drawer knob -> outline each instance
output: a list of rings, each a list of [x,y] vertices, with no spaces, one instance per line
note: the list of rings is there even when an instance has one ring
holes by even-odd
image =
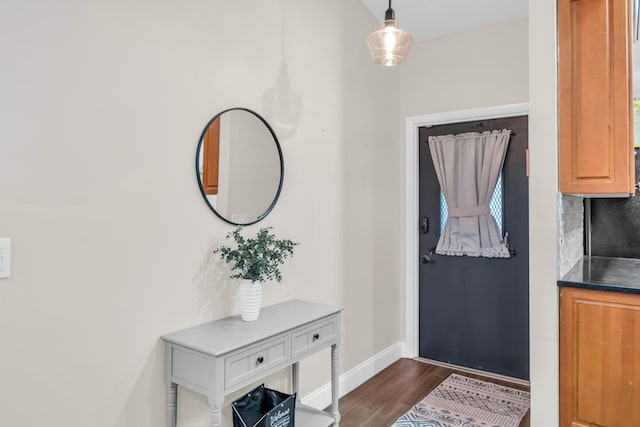
[[[262,364],[264,362],[264,358],[261,356],[257,358],[257,364]]]
[[[313,341],[318,340],[320,336],[318,333],[315,333],[313,336]]]

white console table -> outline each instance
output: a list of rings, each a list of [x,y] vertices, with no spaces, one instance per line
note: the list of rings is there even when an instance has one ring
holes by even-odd
[[[331,345],[331,369],[332,401],[330,413],[311,408],[296,401],[295,427],[326,427],[339,425],[338,391],[340,326],[341,308],[327,305],[297,300],[293,300],[262,308],[259,320],[252,322],[243,322],[237,315],[161,336],[165,343],[166,420],[166,427],[176,427],[177,389],[178,385],[207,396],[210,407],[211,427],[222,427],[221,409],[225,395],[251,384],[272,373],[289,366],[292,370],[293,392],[298,392],[299,373],[298,362],[305,357]]]

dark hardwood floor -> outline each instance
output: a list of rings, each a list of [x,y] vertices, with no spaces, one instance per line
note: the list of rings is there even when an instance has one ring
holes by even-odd
[[[409,359],[401,359],[396,362],[357,388],[340,399],[339,406],[342,417],[340,427],[389,427],[403,414],[423,398],[443,380],[453,373],[500,384],[514,388],[529,391],[529,387],[467,373],[430,364],[421,361]],[[530,416],[528,411],[519,427],[530,427]]]

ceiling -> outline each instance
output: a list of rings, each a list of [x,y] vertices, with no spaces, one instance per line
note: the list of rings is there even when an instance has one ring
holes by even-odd
[[[396,0],[391,3],[400,27],[411,32],[416,41],[439,36],[446,34],[483,27],[528,16],[528,0]],[[388,0],[360,0],[381,23],[384,17],[384,13],[388,6]]]

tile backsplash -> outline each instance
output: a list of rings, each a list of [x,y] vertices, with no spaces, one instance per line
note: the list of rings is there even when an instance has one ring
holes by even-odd
[[[558,278],[562,278],[582,257],[584,253],[583,238],[584,240],[584,222],[583,199],[584,198],[570,195],[558,194],[559,221],[558,238]]]
[[[640,258],[640,192],[637,191],[635,195],[629,198],[619,199],[592,199],[591,212],[591,244],[592,248],[591,255],[598,256],[633,258]],[[640,149],[636,148],[635,155],[636,181],[640,178],[640,156],[638,152]]]

